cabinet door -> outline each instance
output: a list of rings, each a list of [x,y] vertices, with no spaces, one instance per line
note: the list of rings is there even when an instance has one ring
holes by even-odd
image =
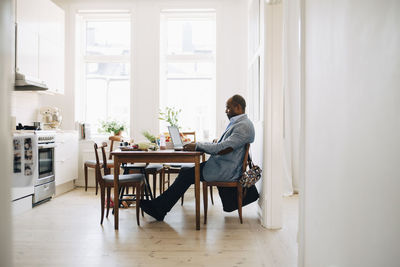
[[[79,156],[78,151],[78,133],[57,133],[56,138],[55,161],[55,177],[56,185],[60,185],[78,178],[78,160]]]
[[[54,62],[53,56],[56,50],[55,45],[50,42],[47,40],[39,37],[39,58],[38,62],[39,68],[39,79],[45,82],[49,90],[53,90],[55,88],[56,84],[56,83],[53,72],[57,72],[53,65],[53,60]]]
[[[39,79],[45,81],[50,91],[58,93],[64,93],[64,62],[63,45],[54,43],[46,39],[39,37]]]
[[[39,26],[39,78],[46,81],[49,88],[49,91],[57,93],[64,93],[64,61],[65,50],[64,52],[65,16],[64,11],[51,1],[47,0],[39,0],[38,3],[41,7]]]
[[[38,69],[39,53],[38,42],[39,20],[39,8],[35,1],[27,0],[16,0],[16,15],[17,33],[16,54],[17,58],[16,63],[16,70],[19,72],[31,77],[38,78]]]

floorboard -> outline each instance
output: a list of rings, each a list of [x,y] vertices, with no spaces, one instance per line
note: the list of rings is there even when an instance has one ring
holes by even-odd
[[[112,214],[100,226],[100,200],[92,188],[85,192],[82,188],[78,188],[13,218],[13,250],[15,266],[164,266],[269,266],[289,267],[297,265],[298,196],[285,197],[283,202],[284,214],[283,212],[284,225],[281,230],[269,230],[262,227],[258,219],[256,202],[243,209],[243,225],[239,223],[237,212],[224,213],[216,190],[214,193],[215,201],[214,207],[209,201],[208,225],[201,224],[201,231],[195,231],[195,216],[193,190],[189,189],[183,207],[178,203],[165,218],[165,222],[158,222],[147,215],[141,218],[141,227],[136,226],[135,207],[120,210],[120,231],[114,231]]]

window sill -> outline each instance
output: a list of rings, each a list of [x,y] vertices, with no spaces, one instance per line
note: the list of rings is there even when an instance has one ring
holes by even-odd
[[[79,141],[83,143],[88,142],[92,142],[90,143],[94,142],[98,143],[101,142],[108,141],[109,137],[109,135],[94,135],[89,138],[85,139],[82,139]]]

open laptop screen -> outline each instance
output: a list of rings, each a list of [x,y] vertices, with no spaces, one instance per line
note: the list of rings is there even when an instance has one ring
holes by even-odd
[[[183,148],[183,145],[178,128],[174,126],[168,126],[168,129],[171,137],[172,143],[173,141],[174,148]]]

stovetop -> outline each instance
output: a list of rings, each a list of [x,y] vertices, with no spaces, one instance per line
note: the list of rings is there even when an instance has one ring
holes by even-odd
[[[25,125],[20,124],[16,126],[16,130],[40,130],[40,127],[39,126],[35,126]]]

